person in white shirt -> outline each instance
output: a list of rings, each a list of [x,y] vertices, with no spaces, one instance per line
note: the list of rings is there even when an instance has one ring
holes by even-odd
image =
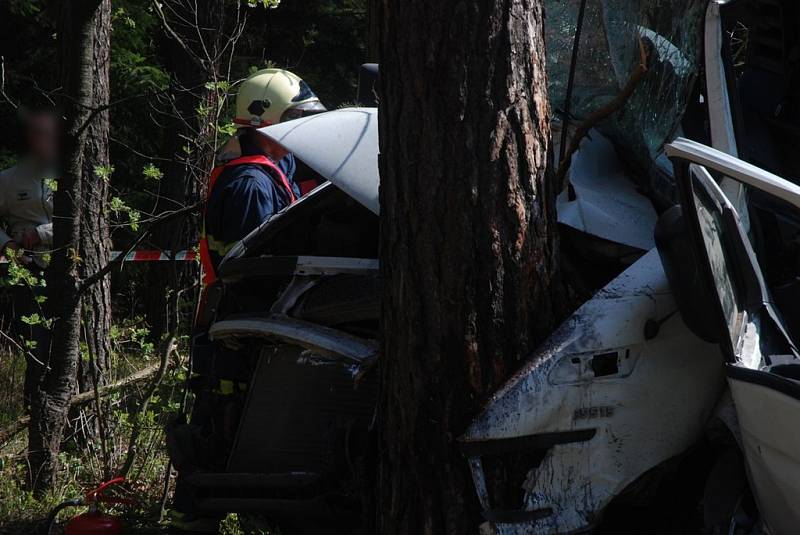
[[[0,172],[0,251],[5,255],[10,248],[21,252],[20,261],[25,264],[35,263],[40,268],[46,267],[42,253],[48,251],[52,245],[52,227],[53,195],[51,189],[52,180],[56,179],[55,172],[58,154],[58,118],[53,111],[34,111],[23,116],[26,152],[17,165]]]
[[[52,248],[52,222],[53,204],[52,181],[57,179],[57,173],[60,120],[53,109],[27,111],[22,117],[25,151],[16,165],[0,172],[0,253],[13,259],[40,278],[46,265],[45,253]],[[41,301],[44,289],[40,286],[23,283],[4,286],[2,314],[6,317],[1,328],[8,324],[21,343],[36,342],[29,352],[37,357],[27,359],[24,392],[26,404],[42,376],[40,366],[49,358],[50,332],[42,322],[32,322],[28,319],[35,314],[44,319]]]

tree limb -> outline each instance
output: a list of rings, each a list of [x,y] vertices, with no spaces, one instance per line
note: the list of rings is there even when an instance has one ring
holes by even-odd
[[[158,372],[161,367],[161,363],[156,363],[134,373],[112,384],[103,386],[98,388],[97,393],[98,397],[103,397],[122,389],[132,384],[145,380]],[[3,445],[21,431],[26,428],[30,420],[29,415],[23,415],[4,429],[0,429],[0,445]],[[92,401],[95,395],[94,391],[87,391],[74,395],[69,403],[71,407],[77,406]]]
[[[163,11],[161,5],[158,1],[153,1],[152,5],[160,20],[164,29],[169,35],[187,54],[194,64],[195,63],[203,72],[208,72],[208,68],[194,52],[191,48],[172,27],[169,23],[166,16]]]
[[[93,274],[83,279],[80,284],[78,291],[79,296],[90,287],[101,280],[117,266],[122,264],[125,260],[126,256],[136,248],[141,242],[145,240],[156,227],[161,224],[199,209],[202,205],[204,201],[199,202],[181,209],[169,212],[153,220],[151,224],[127,250],[115,259],[108,263]]]
[[[648,57],[643,41],[639,38],[640,62],[631,74],[626,84],[620,93],[613,98],[610,102],[590,114],[577,128],[570,141],[564,157],[559,164],[555,177],[559,190],[563,188],[565,178],[571,164],[572,157],[577,151],[582,140],[592,128],[624,106],[648,71],[647,65]]]

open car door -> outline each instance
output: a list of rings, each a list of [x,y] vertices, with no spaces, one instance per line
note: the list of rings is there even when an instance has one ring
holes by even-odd
[[[692,307],[692,296],[711,295],[711,329],[727,360],[726,371],[738,418],[749,480],[767,530],[774,535],[795,533],[800,521],[800,435],[796,430],[800,419],[800,362],[793,340],[800,336],[800,228],[800,187],[726,154],[691,141],[680,139],[665,148],[673,163],[680,188],[682,205],[705,293],[695,288],[672,288],[675,293],[683,292],[687,298],[679,300]],[[745,202],[731,203],[717,182],[727,179],[741,183],[745,191]],[[751,224],[746,232],[741,222],[746,216]]]

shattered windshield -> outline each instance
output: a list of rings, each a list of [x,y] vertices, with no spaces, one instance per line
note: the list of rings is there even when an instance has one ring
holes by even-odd
[[[571,114],[578,121],[607,104],[622,91],[640,60],[640,39],[648,53],[648,71],[624,107],[602,123],[600,128],[633,164],[648,171],[664,144],[675,136],[700,64],[702,41],[702,27],[707,0],[589,0],[586,5],[575,75]],[[581,0],[547,0],[546,5],[546,40],[550,99],[554,110],[563,110],[575,31]]]

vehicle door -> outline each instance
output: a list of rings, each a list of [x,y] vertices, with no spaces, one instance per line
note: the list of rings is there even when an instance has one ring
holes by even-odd
[[[800,511],[794,506],[800,498],[800,435],[795,431],[800,418],[800,360],[793,340],[800,336],[800,203],[800,187],[763,170],[716,150],[688,140],[680,139],[667,146],[666,152],[673,162],[695,257],[712,300],[717,339],[727,360],[726,372],[736,408],[750,482],[763,519],[770,533],[777,535],[793,533],[800,520]],[[718,184],[724,179],[736,181],[746,190],[747,204],[738,206],[748,214],[740,214]],[[751,224],[747,232],[742,222],[745,217]]]

